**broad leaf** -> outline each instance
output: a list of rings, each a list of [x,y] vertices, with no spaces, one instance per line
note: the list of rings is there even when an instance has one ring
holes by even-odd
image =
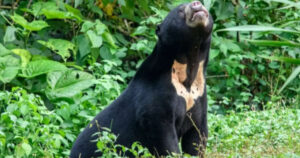
[[[15,78],[18,73],[18,72],[20,68],[20,61],[19,59],[14,57],[11,55],[6,55],[8,56],[0,57],[0,81],[4,83],[8,83]]]
[[[21,146],[25,152],[27,156],[29,156],[32,150],[31,146],[27,143],[25,142],[23,142]]]
[[[148,28],[145,26],[141,26],[137,27],[137,28],[131,35],[131,36],[144,35]]]
[[[112,48],[117,48],[117,45],[116,47],[115,42],[112,35],[108,32],[104,32],[103,35],[104,40],[105,38],[105,43],[106,41],[109,45],[110,43],[110,46],[114,47]]]
[[[50,87],[50,88],[46,90],[46,92],[47,96],[51,99],[69,97],[71,97],[79,93],[83,90],[90,87],[91,86],[95,83],[95,81],[94,77],[90,74],[85,72],[79,71],[74,71],[71,70],[67,71],[62,71],[52,72],[47,75],[47,80]]]
[[[83,17],[81,13],[78,9],[76,9],[71,6],[67,4],[65,4],[65,8],[68,9],[66,10],[74,15],[71,15],[79,21],[82,22],[83,21]]]
[[[39,20],[35,21],[35,20],[29,23],[25,18],[15,13],[12,17],[11,15],[12,20],[23,27],[24,28],[30,31],[38,31],[43,29],[44,28],[50,26],[44,21]]]
[[[12,20],[16,23],[22,26],[23,27],[24,27],[28,24],[27,20],[23,17],[15,13],[12,17],[11,15]]]
[[[71,56],[70,51],[74,53],[75,45],[71,42],[66,40],[58,39],[49,39],[49,41],[47,42],[39,40],[38,42],[43,45],[47,47],[56,53],[60,55],[63,59],[65,61]],[[75,54],[74,55],[75,57]]]
[[[0,43],[0,57],[3,56],[5,56],[11,53],[11,51],[7,49]]]
[[[43,10],[58,10],[58,6],[57,5],[55,2],[51,2],[51,1],[49,2],[37,2],[33,3],[31,9],[26,10],[35,16],[40,15],[41,15]]]
[[[43,29],[44,28],[49,26],[45,21],[37,20],[38,21],[33,21],[30,23],[28,23],[28,24],[25,28],[31,31],[38,31]]]
[[[95,26],[95,23],[94,23],[90,21],[85,21],[82,25],[80,32],[87,32],[87,31]]]
[[[49,10],[43,9],[43,13],[46,17],[48,19],[71,19],[72,17],[71,13],[61,11],[57,10]]]
[[[5,35],[4,35],[3,39],[4,43],[9,42],[11,42],[15,40],[16,39],[15,34],[15,32],[18,30],[16,28],[12,26],[8,26],[6,29]]]
[[[49,60],[35,60],[37,61],[32,61],[28,63],[26,67],[22,69],[22,74],[20,74],[20,76],[28,78],[30,78],[44,74],[54,71],[59,71],[68,69],[67,68],[66,66],[58,62]]]
[[[92,48],[99,48],[102,44],[103,41],[101,36],[95,34],[95,32],[91,30],[87,31],[87,34],[89,38],[91,43],[92,43]]]
[[[31,55],[29,51],[24,49],[14,49],[11,51],[21,57],[22,67],[26,67],[26,66],[29,62],[31,58]]]

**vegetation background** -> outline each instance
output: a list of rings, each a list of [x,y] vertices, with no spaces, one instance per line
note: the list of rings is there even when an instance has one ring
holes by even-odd
[[[0,157],[10,158],[17,157],[68,157],[71,146],[79,133],[96,114],[120,95],[142,62],[151,52],[157,40],[155,28],[173,7],[190,0],[46,0],[0,0]],[[206,153],[207,157],[300,157],[300,17],[300,0],[203,0],[202,2],[211,13],[215,22],[207,75],[209,107],[209,132],[208,145]],[[119,146],[112,144],[117,137],[107,132],[99,133],[98,148],[108,157],[122,157],[114,149]],[[131,148],[121,148],[132,151],[137,157],[151,157],[150,153],[136,142]]]

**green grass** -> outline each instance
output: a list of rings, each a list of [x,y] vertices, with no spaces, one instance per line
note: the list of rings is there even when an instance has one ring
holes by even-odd
[[[208,147],[206,153],[207,157],[300,157],[300,109],[274,108],[274,109],[262,111],[255,111],[236,113],[233,112],[225,116],[223,115],[219,115],[209,114],[209,132]]]

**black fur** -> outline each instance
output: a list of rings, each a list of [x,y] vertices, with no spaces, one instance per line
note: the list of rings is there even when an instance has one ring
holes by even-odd
[[[95,124],[96,119],[100,126],[111,128],[112,133],[118,134],[117,143],[130,147],[133,142],[138,141],[149,149],[154,155],[165,155],[174,152],[179,154],[178,140],[182,140],[182,147],[183,151],[192,155],[199,155],[199,150],[203,150],[206,145],[206,139],[208,134],[207,123],[207,110],[206,87],[203,95],[195,100],[195,104],[187,113],[185,100],[180,96],[178,96],[174,87],[171,82],[172,63],[176,60],[187,65],[187,79],[183,82],[188,91],[192,83],[195,78],[199,62],[205,59],[205,68],[208,61],[208,57],[210,44],[213,21],[209,14],[210,22],[207,27],[200,27],[192,28],[186,25],[184,13],[185,4],[178,7],[171,11],[159,27],[158,25],[157,34],[159,39],[153,52],[143,63],[132,80],[129,84],[127,89],[110,105],[96,116],[95,118],[78,137],[72,148],[70,157],[75,158],[81,154],[81,158],[101,156],[101,153],[94,153],[97,149],[96,142],[90,142],[98,137],[92,135],[99,130]],[[200,139],[199,131],[204,138]],[[194,125],[198,126],[195,129]]]

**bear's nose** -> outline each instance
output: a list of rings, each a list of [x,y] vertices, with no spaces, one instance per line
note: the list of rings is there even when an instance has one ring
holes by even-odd
[[[201,2],[197,1],[193,1],[195,2],[192,2],[192,6],[195,6],[202,5]]]
[[[198,1],[194,1],[190,3],[192,4],[190,6],[193,10],[197,10],[201,9],[202,5],[202,3]]]

